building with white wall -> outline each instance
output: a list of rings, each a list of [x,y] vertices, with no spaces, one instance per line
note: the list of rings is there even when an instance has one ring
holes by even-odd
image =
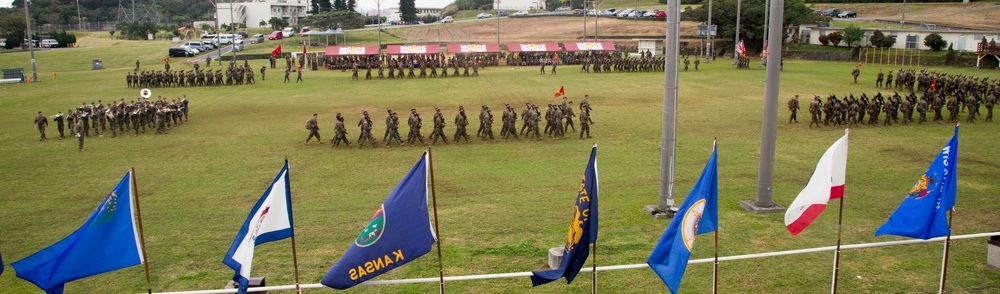
[[[924,45],[924,38],[928,35],[935,33],[941,35],[944,40],[953,45],[955,51],[975,52],[977,48],[977,44],[985,37],[988,41],[995,40],[1000,41],[1000,31],[961,30],[905,28],[883,28],[879,29],[871,28],[861,28],[865,35],[860,44],[862,46],[867,46],[871,45],[869,39],[875,30],[879,30],[886,36],[896,36],[896,43],[891,47],[897,49],[908,49],[929,50],[930,48]],[[799,29],[799,37],[802,43],[820,45],[819,36],[828,34],[832,32],[842,32],[844,27],[821,27],[814,25],[802,25]]]
[[[309,0],[256,0],[254,1],[227,3],[217,3],[217,7],[216,16],[219,21],[219,25],[225,24],[236,23],[245,24],[249,27],[261,27],[259,22],[264,21],[265,23],[273,17],[280,18],[292,25],[296,25],[299,19],[306,17],[309,9]],[[266,23],[263,27],[269,27]]]
[[[546,8],[544,0],[500,0],[498,1],[494,0],[493,5],[493,9],[498,10],[543,10]]]

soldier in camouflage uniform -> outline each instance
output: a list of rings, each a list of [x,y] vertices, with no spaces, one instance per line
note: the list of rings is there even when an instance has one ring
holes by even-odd
[[[366,141],[370,142],[372,147],[377,147],[377,143],[375,142],[373,137],[371,131],[373,124],[367,112],[368,111],[363,111],[363,118],[359,121],[358,125],[360,128],[361,133],[359,137],[358,142],[359,148],[363,148],[365,140]]]
[[[390,146],[392,141],[395,140],[399,146],[403,145],[400,135],[398,131],[399,123],[399,119],[396,112],[392,111],[390,114],[391,123],[387,125],[388,129],[388,140],[384,140],[387,148]]]
[[[459,113],[455,119],[456,131],[453,139],[457,144],[460,138],[465,138],[466,142],[469,142],[469,137],[466,132],[466,127],[469,123],[463,106],[459,106]]]
[[[425,144],[422,136],[420,133],[420,129],[422,125],[422,120],[419,115],[414,108],[411,108],[411,115],[409,118],[408,123],[410,130],[408,137],[408,143],[412,145],[416,140],[419,140],[421,144]]]
[[[351,147],[347,134],[346,127],[344,123],[344,119],[338,111],[336,116],[335,131],[335,136],[331,142],[333,147],[339,147],[341,142],[346,143],[347,147]]]
[[[590,117],[588,110],[582,110],[580,116],[580,123],[581,127],[580,132],[580,139],[584,139],[584,133],[586,133],[586,138],[591,138],[590,131],[590,126],[593,122]]]
[[[442,114],[440,111],[440,108],[435,107],[435,114],[433,118],[434,126],[430,139],[432,140],[432,144],[436,144],[438,138],[442,139],[445,144],[449,144],[443,130],[446,124]],[[423,69],[422,72],[423,75]]]
[[[815,96],[813,101],[810,105],[809,110],[811,115],[811,119],[809,127],[812,128],[814,124],[818,127],[820,127],[822,103],[819,96]]]
[[[798,101],[799,95],[795,95],[793,98],[788,101],[788,107],[791,113],[789,119],[789,123],[792,123],[793,121],[797,123],[797,111],[800,107]]]

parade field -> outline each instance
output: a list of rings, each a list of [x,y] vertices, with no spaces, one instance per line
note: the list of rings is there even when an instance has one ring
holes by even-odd
[[[317,283],[343,254],[385,198],[426,149],[431,146],[445,276],[518,272],[547,269],[547,249],[563,245],[591,145],[597,143],[600,180],[600,226],[596,257],[598,266],[644,263],[670,220],[648,217],[642,206],[656,203],[659,190],[663,72],[580,74],[580,66],[560,66],[558,75],[539,75],[537,67],[481,67],[479,77],[350,81],[350,71],[305,71],[302,83],[282,83],[281,65],[252,85],[151,89],[154,96],[190,100],[190,119],[162,134],[146,133],[86,138],[86,151],[78,151],[76,138],[59,139],[53,122],[47,130],[48,140],[41,141],[32,120],[39,110],[46,115],[98,101],[136,100],[140,90],[126,88],[125,77],[139,58],[142,69],[161,70],[168,43],[100,39],[84,40],[98,46],[36,52],[39,82],[0,86],[0,178],[4,182],[0,200],[0,249],[6,271],[0,277],[0,293],[39,293],[37,286],[16,277],[10,264],[58,241],[77,229],[131,166],[135,168],[153,291],[221,289],[234,275],[221,261],[248,213],[288,158],[300,283]],[[836,245],[838,205],[836,201],[798,237],[788,234],[781,214],[754,215],[741,209],[738,201],[755,199],[757,181],[765,70],[756,63],[741,71],[722,58],[680,74],[676,192],[679,205],[699,176],[717,138],[719,149],[719,256],[727,256]],[[851,128],[843,213],[843,245],[905,239],[874,235],[953,134],[954,123],[916,124]],[[858,85],[851,82],[854,63],[786,59],[781,78],[773,201],[786,207],[806,184],[822,152],[845,133],[843,127],[809,128],[808,104],[813,95],[875,94],[876,65],[864,65]],[[965,124],[963,112],[959,140],[957,202],[952,225],[953,235],[990,232],[1000,229],[1000,152],[1000,123],[978,121]],[[498,119],[504,103],[511,103],[519,114],[527,100],[544,109],[560,86],[575,104],[590,95],[593,139],[581,139],[571,131],[565,139],[451,142],[458,106],[468,110],[470,135],[476,131],[480,105],[490,105]],[[937,291],[942,253],[942,243],[918,244],[842,251],[838,289],[843,293],[920,293]],[[719,293],[819,293],[829,291],[833,256],[831,252],[721,262],[719,270]],[[986,264],[987,239],[953,240],[948,269],[947,291],[957,293],[995,293],[1000,291],[1000,271]],[[383,147],[385,108],[396,110],[404,121],[412,107],[424,118],[423,136],[430,135],[433,107],[440,107],[446,119],[449,144]],[[592,275],[582,272],[571,285],[560,281],[532,289],[529,277],[451,282],[445,288],[454,293],[580,293],[590,291]],[[66,293],[137,293],[147,291],[142,265],[67,283]],[[257,246],[252,276],[266,276],[268,285],[294,284],[291,242],[287,239]],[[659,293],[670,292],[649,268],[599,272],[596,288],[605,293]],[[378,148],[332,148],[334,116],[343,114],[352,144],[360,132],[356,125],[365,109],[371,114]],[[437,277],[438,260],[434,251],[375,280]],[[683,292],[710,293],[712,286],[712,265],[690,265],[681,285]],[[436,283],[353,287],[350,293],[431,293],[437,291]],[[0,54],[2,67],[31,69],[28,53]],[[936,66],[935,71],[1000,79],[998,71]],[[302,144],[309,132],[302,125],[317,112],[323,143]],[[713,256],[713,236],[699,235],[691,259]],[[798,123],[789,124],[785,102],[796,93],[803,97]],[[182,59],[170,59],[172,70],[193,68]],[[103,59],[105,70],[90,70],[92,59]],[[252,60],[249,66],[258,70],[268,60]]]

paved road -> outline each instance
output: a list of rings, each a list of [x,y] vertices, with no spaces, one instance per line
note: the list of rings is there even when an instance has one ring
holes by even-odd
[[[229,54],[233,50],[233,45],[229,45],[210,52],[187,60],[187,62],[191,63],[198,62],[204,62],[207,57],[211,56],[213,60],[218,60],[221,55]]]

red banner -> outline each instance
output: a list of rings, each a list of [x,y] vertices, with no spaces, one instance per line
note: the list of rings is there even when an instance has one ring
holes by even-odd
[[[510,52],[556,52],[560,51],[559,43],[513,43],[507,45],[507,51]]]
[[[500,48],[499,44],[447,44],[447,52],[450,53],[496,53],[500,52]]]
[[[616,50],[615,46],[613,42],[564,42],[563,44],[568,52],[583,51],[612,51]]]
[[[348,56],[371,55],[378,55],[380,54],[378,46],[327,46],[325,50],[325,56]]]
[[[422,44],[418,45],[387,45],[387,53],[390,54],[441,54],[440,45],[436,44]]]

